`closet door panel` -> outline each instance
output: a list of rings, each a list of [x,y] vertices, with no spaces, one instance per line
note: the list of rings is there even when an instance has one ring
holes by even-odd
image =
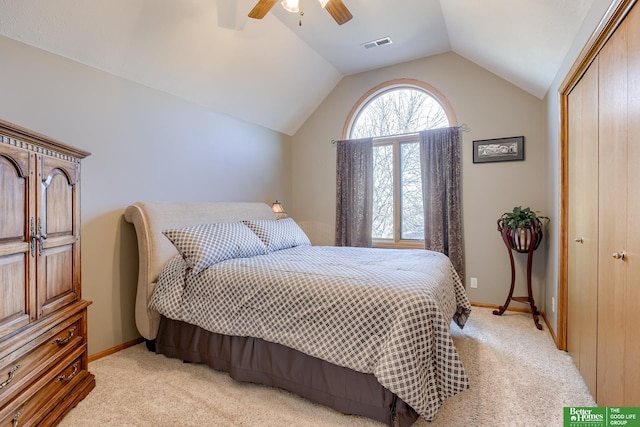
[[[569,223],[568,264],[569,273],[568,298],[567,347],[582,375],[592,395],[596,395],[597,318],[594,314],[597,304],[598,211],[598,62],[596,58],[571,94],[569,100],[570,115],[569,140]]]
[[[598,340],[597,363],[597,393],[596,400],[599,406],[617,406],[623,403],[624,366],[626,313],[622,308],[624,304],[626,276],[625,262],[612,256],[622,251],[626,242],[627,222],[627,43],[626,22],[623,22],[600,52],[599,57],[599,101],[600,107],[599,130],[599,239],[598,274]]]
[[[579,199],[577,186],[579,181],[577,167],[581,154],[583,133],[582,128],[582,103],[584,80],[582,80],[573,89],[569,96],[568,111],[569,118],[568,133],[569,146],[568,151],[568,183],[569,191],[568,214],[569,218],[568,225],[568,232],[569,240],[567,248],[568,252],[567,264],[568,276],[567,335],[567,349],[578,369],[582,372],[580,361],[580,344],[581,328],[580,315],[583,304],[580,293],[578,292],[579,282],[576,276],[577,270],[577,245],[571,242],[576,235],[579,227],[576,222],[575,209]]]
[[[624,406],[640,406],[640,328],[637,323],[637,313],[640,313],[640,7],[635,6],[627,17],[628,27],[628,148],[627,164],[628,180],[627,244],[626,249],[628,255],[626,260],[627,274],[626,290],[624,299],[626,318],[625,356],[624,373],[625,378],[624,401]]]

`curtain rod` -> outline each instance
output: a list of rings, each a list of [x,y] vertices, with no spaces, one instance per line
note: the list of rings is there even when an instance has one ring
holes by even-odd
[[[411,132],[399,134],[389,135],[377,137],[372,138],[374,139],[387,138],[393,137],[397,137],[409,135],[414,135],[419,133],[420,131],[416,132]],[[471,130],[468,126],[467,124],[462,124],[458,126],[450,126],[452,127],[456,127],[460,129],[460,131],[465,132],[470,132]],[[331,144],[334,144],[340,140],[331,139]]]

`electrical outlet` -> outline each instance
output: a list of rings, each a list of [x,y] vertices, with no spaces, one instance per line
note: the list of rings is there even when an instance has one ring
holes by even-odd
[[[477,288],[478,286],[478,279],[472,277],[471,280],[471,288]]]
[[[556,313],[555,312],[555,297],[553,297],[551,298],[552,306],[552,312]]]

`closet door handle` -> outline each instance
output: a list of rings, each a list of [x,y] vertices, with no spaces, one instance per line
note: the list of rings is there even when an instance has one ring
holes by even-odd
[[[584,238],[582,237],[578,237],[573,240],[577,243],[584,243]]]
[[[619,259],[624,261],[626,257],[626,253],[624,250],[620,252],[614,252],[612,255],[614,259]]]

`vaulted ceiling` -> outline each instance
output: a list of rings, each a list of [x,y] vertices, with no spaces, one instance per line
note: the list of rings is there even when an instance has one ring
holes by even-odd
[[[263,20],[248,19],[247,14],[258,0],[0,0],[0,35],[19,41],[158,90],[164,91],[217,112],[291,135],[297,130],[344,76],[446,52],[453,51],[539,98],[543,98],[594,0],[342,0],[355,17],[340,27],[316,0],[301,0],[303,17],[287,12],[277,3]],[[362,45],[388,36],[393,42],[366,50]]]

